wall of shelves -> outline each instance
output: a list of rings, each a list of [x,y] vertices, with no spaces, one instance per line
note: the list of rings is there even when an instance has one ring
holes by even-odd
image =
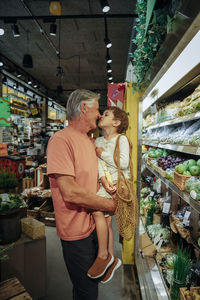
[[[165,149],[185,154],[198,159],[200,155],[200,146],[184,144],[170,143],[153,140],[151,134],[154,130],[158,130],[170,126],[172,129],[186,122],[192,123],[200,119],[200,111],[181,116],[173,116],[161,121],[152,118],[152,123],[142,128],[142,120],[149,114],[156,114],[158,106],[162,108],[165,102],[174,102],[177,95],[181,95],[180,101],[189,96],[188,91],[192,91],[199,85],[200,63],[200,58],[195,44],[199,43],[200,29],[200,13],[181,40],[150,85],[141,99],[139,113],[139,150],[144,145],[152,147]],[[142,299],[171,299],[169,291],[164,280],[160,265],[155,256],[150,258],[141,254],[141,249],[136,247],[136,263],[140,283]],[[195,238],[199,236],[198,223],[200,216],[200,203],[192,198],[186,191],[182,191],[173,183],[161,175],[153,166],[146,163],[141,159],[141,151],[138,157],[139,165],[143,165],[142,172],[145,170],[150,177],[156,176],[161,181],[163,197],[170,195],[171,210],[175,211],[179,207],[187,206],[191,213],[191,226],[194,226],[193,235]],[[190,47],[190,52],[188,52],[187,61],[192,63],[185,68],[180,67],[180,61]],[[141,220],[139,226],[139,238],[142,232],[147,231]],[[200,250],[195,242],[190,242],[199,254]],[[138,186],[140,190],[142,180],[141,177],[138,177]],[[149,139],[145,137],[146,132],[149,132]],[[138,199],[140,199],[140,193],[138,192]],[[167,77],[170,72],[171,78]],[[159,281],[160,289],[157,285]],[[157,279],[154,280],[154,274]],[[191,54],[193,57],[190,61]],[[141,171],[139,167],[138,173]]]

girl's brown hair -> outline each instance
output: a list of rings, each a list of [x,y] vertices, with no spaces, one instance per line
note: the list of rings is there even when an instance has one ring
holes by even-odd
[[[107,110],[111,110],[113,112],[114,118],[115,120],[119,120],[121,122],[117,129],[117,132],[120,133],[126,132],[127,128],[128,130],[129,122],[127,113],[118,107],[114,106],[110,106],[105,109]]]

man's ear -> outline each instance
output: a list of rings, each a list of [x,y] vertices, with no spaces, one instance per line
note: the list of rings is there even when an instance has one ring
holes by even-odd
[[[120,126],[121,122],[120,120],[113,120],[113,126],[116,127]]]
[[[87,112],[88,108],[86,103],[81,103],[81,104],[80,108],[82,113],[83,113]]]

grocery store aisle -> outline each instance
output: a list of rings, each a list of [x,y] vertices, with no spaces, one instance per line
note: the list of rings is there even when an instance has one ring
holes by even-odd
[[[60,241],[56,234],[56,228],[46,226],[47,250],[47,293],[46,297],[40,300],[72,300],[72,286],[63,260],[61,246]],[[133,276],[132,266],[126,265],[116,271],[115,275],[112,280],[108,283],[103,285],[99,283],[99,296],[98,300],[115,300],[113,299],[122,300],[139,300],[140,298],[136,297],[137,290],[136,283],[132,281]],[[118,241],[118,234],[115,229],[115,255],[121,258],[121,245]]]

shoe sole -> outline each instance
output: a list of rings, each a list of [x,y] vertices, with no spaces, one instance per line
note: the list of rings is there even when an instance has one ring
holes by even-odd
[[[96,277],[89,275],[91,274],[88,274],[86,275],[92,279],[96,279],[102,277],[110,266],[111,266],[114,261],[114,256],[112,256],[110,261],[102,273],[97,276],[94,276]]]
[[[101,281],[102,284],[104,284],[111,280],[112,279],[115,272],[121,265],[122,264],[120,259],[118,259],[118,263],[117,264],[114,268],[109,278],[105,281]]]

